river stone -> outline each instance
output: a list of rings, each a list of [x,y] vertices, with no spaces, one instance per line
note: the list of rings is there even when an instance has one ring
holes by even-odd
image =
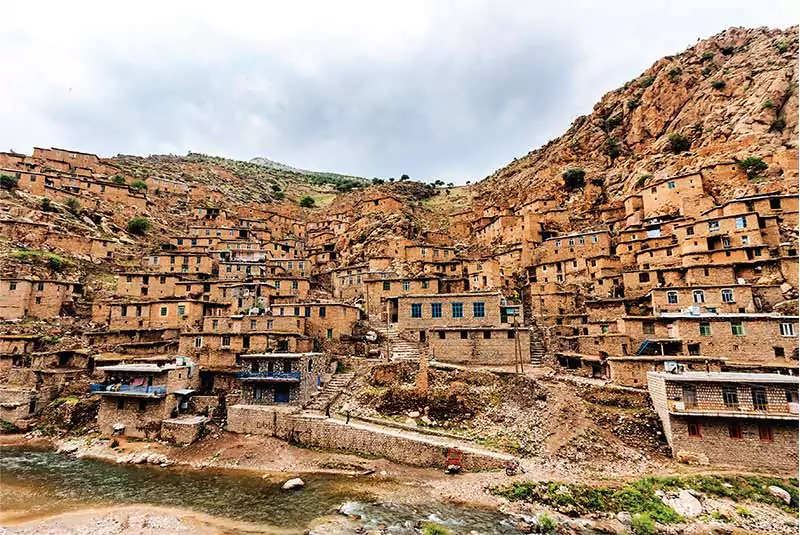
[[[618,521],[627,526],[630,526],[632,523],[632,517],[630,513],[625,511],[622,511],[617,513],[616,517]]]
[[[303,488],[305,484],[301,478],[293,478],[286,481],[282,486],[282,490],[291,490]]]
[[[60,446],[57,451],[59,453],[64,453],[68,454],[75,453],[79,449],[79,445],[74,443],[67,443]]]
[[[666,496],[661,499],[664,504],[673,508],[678,514],[687,518],[694,518],[701,514],[703,510],[702,504],[693,494],[686,490],[682,490],[675,496],[674,494]]]
[[[769,491],[771,495],[781,500],[788,505],[791,503],[791,496],[789,492],[782,488],[777,486],[772,485],[768,487],[768,491]]]

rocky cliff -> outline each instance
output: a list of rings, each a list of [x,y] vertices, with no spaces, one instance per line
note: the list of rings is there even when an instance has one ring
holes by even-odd
[[[798,86],[798,30],[797,26],[784,30],[732,28],[698,43],[679,54],[660,59],[637,78],[602,97],[590,115],[578,117],[562,136],[514,161],[475,186],[476,201],[479,206],[515,207],[537,198],[552,195],[584,212],[642,187],[649,181],[724,164],[735,166],[749,157],[760,158],[769,166],[747,180],[731,180],[729,184],[717,184],[721,197],[766,187],[760,183],[781,181],[781,188],[797,192]],[[589,196],[581,187],[565,188],[563,174],[571,169],[584,170],[586,184],[598,185]]]

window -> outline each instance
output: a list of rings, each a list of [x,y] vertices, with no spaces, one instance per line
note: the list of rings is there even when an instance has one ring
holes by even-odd
[[[442,316],[442,304],[440,303],[432,303],[431,306],[431,317],[434,318],[441,318]]]
[[[735,225],[737,229],[747,228],[747,221],[745,216],[739,216],[735,218]]]
[[[486,339],[491,339],[491,331],[487,330],[485,331],[483,331],[483,338]]]
[[[647,322],[647,321],[642,323],[642,330],[643,334],[647,334],[650,335],[655,334],[655,324],[652,322]]]
[[[740,321],[735,321],[730,323],[731,327],[731,331],[732,335],[737,336],[744,336],[745,334],[744,328],[742,322]]]
[[[722,290],[721,291],[721,298],[723,303],[731,303],[735,302],[734,299],[734,295],[732,289],[724,289]]]
[[[411,306],[411,317],[414,318],[421,318],[422,316],[422,304],[418,303],[412,303]]]
[[[484,302],[474,302],[473,305],[473,316],[476,318],[481,318],[485,317],[485,306]]]
[[[304,312],[304,317],[311,317],[311,307],[305,307]]]
[[[298,281],[294,280],[291,283],[291,289],[294,290],[298,290],[299,286],[299,285]]]
[[[389,281],[383,281],[383,290],[385,291],[389,291],[391,288],[391,282]]]
[[[754,409],[761,411],[766,411],[768,407],[768,403],[767,392],[765,387],[752,387],[752,400]]]
[[[733,385],[723,385],[723,399],[724,403],[727,408],[734,408],[738,407],[739,402],[737,386]]]
[[[719,231],[720,227],[720,225],[719,221],[712,221],[708,223],[708,228],[709,232],[714,232]]]
[[[780,209],[781,207],[781,199],[777,198],[773,198],[769,200],[769,204],[771,209]]]
[[[676,187],[676,185],[674,181],[670,181],[667,183],[668,189],[675,189]]]
[[[202,336],[197,336],[195,339],[195,347],[197,348],[201,348],[202,346]]]
[[[729,437],[733,439],[742,439],[743,437],[742,429],[740,423],[736,422],[732,422],[728,424],[729,433]]]
[[[250,322],[250,329],[253,330],[257,328],[257,320],[253,319],[251,319]]]
[[[44,289],[44,284],[43,282],[39,282],[37,285],[37,290],[39,291],[43,291]]]
[[[402,287],[403,291],[409,291],[410,289],[410,281],[405,280],[403,281],[402,282]]]
[[[690,226],[686,228],[686,232],[687,236],[695,235],[694,234],[694,230],[693,226]]]
[[[777,357],[785,357],[785,349],[782,347],[778,346],[774,346],[773,348],[774,356]]]
[[[667,303],[670,304],[677,304],[678,302],[678,292],[674,291],[671,291],[667,292]]]
[[[690,384],[686,384],[682,386],[682,398],[686,408],[692,408],[696,407],[697,403],[697,394],[695,385]]]
[[[442,339],[446,339],[446,332],[444,331],[439,331],[438,334],[438,338],[444,340]]]
[[[759,436],[760,440],[764,441],[773,442],[773,433],[772,429],[769,425],[764,423],[760,423],[758,427],[759,431]]]
[[[327,340],[333,340],[333,330],[332,328],[328,328],[326,332],[326,336]]]
[[[11,281],[9,284],[9,290],[12,291],[16,290],[17,286],[17,282],[15,281]]]
[[[781,336],[790,337],[795,336],[795,331],[794,324],[790,322],[782,322],[780,325],[780,330]]]
[[[120,398],[118,399],[117,400],[117,410],[123,410],[124,408],[125,401],[124,398]]]
[[[428,289],[429,287],[429,281],[427,280],[423,280],[422,283],[422,288],[424,289]]]
[[[319,309],[319,317],[322,318],[326,317],[326,307],[324,306],[320,306]]]
[[[160,309],[160,315],[163,316],[167,316],[168,312],[168,308],[166,306],[162,306]]]
[[[143,399],[141,400],[139,400],[138,407],[138,411],[141,412],[145,412],[146,410],[147,401]]]
[[[690,437],[701,438],[701,427],[699,423],[695,422],[688,422],[687,426],[688,428],[688,436]]]
[[[121,305],[120,313],[121,317],[126,317],[127,315],[127,306],[125,305]]]
[[[641,283],[645,283],[650,281],[650,278],[649,273],[645,272],[640,272],[638,276],[639,282]]]
[[[185,305],[178,305],[177,310],[178,317],[179,316],[184,316],[185,314]]]
[[[42,300],[42,298],[38,296],[35,299],[35,304],[41,304]]]
[[[463,303],[457,302],[456,303],[452,303],[451,306],[452,318],[463,318]]]
[[[468,331],[462,331],[464,330],[460,331],[460,338],[463,339],[467,339],[468,337]]]
[[[591,243],[597,243],[598,240],[597,235],[591,235]]]
[[[224,347],[226,347],[230,346],[231,340],[231,336],[229,335],[223,335],[222,340],[222,344],[220,344]]]
[[[694,291],[693,292],[693,299],[694,303],[701,304],[699,303],[704,303],[704,292],[701,290],[696,290]]]

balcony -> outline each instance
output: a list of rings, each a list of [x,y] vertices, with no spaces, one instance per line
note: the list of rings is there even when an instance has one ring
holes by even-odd
[[[156,398],[165,397],[167,394],[166,386],[138,386],[115,384],[91,384],[91,392],[103,395],[116,396],[126,396],[137,397]]]
[[[774,419],[797,420],[800,409],[797,403],[769,404],[757,408],[751,405],[733,404],[727,404],[723,402],[699,402],[690,405],[683,401],[671,400],[667,403],[671,414],[691,416],[711,416],[741,418]]]
[[[243,371],[236,374],[237,379],[244,381],[262,381],[285,382],[299,382],[301,379],[301,374],[299,371],[283,372],[269,372],[271,371],[261,372]]]

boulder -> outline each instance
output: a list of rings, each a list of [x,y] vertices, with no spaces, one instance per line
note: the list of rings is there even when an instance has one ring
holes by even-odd
[[[304,487],[304,481],[300,478],[293,478],[286,481],[282,486],[282,490],[292,490],[299,489]]]
[[[782,488],[777,486],[772,485],[767,488],[771,495],[781,500],[788,505],[791,503],[791,496],[789,492]]]
[[[687,490],[682,490],[677,495],[671,493],[661,498],[663,503],[673,508],[678,514],[687,518],[694,518],[700,515],[703,511],[703,507],[701,503],[692,493]]]
[[[59,453],[63,453],[68,454],[75,453],[79,449],[79,445],[75,443],[67,443],[60,445],[57,451]]]

